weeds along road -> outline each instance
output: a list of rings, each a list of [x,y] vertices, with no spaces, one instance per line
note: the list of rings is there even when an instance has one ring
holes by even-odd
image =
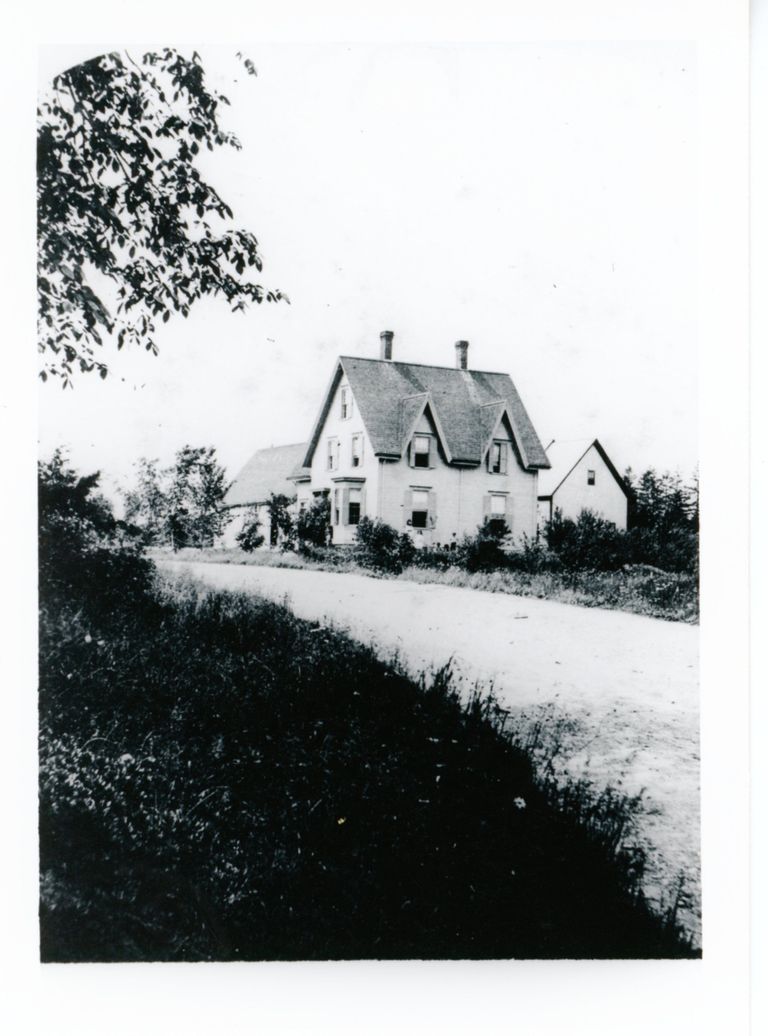
[[[327,572],[210,563],[160,562],[165,572],[184,571],[215,588],[251,591],[285,603],[300,617],[331,623],[348,631],[355,639],[375,645],[382,658],[396,653],[411,672],[439,668],[451,659],[458,682],[467,687],[479,682],[492,686],[500,702],[511,711],[511,721],[528,725],[545,715],[559,772],[592,780],[599,790],[609,784],[631,796],[644,792],[644,807],[638,822],[637,840],[651,855],[645,890],[652,897],[669,904],[677,874],[683,873],[692,902],[682,915],[689,929],[699,932],[699,834],[698,627],[630,614],[475,590]]]

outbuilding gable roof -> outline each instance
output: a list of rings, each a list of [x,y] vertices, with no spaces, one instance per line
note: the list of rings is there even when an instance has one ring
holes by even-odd
[[[289,479],[293,471],[301,462],[306,451],[307,443],[301,443],[284,446],[272,447],[256,451],[238,474],[224,499],[224,507],[255,504],[267,501],[272,494],[291,496],[295,495],[295,487]]]
[[[551,468],[539,475],[538,495],[539,499],[552,497],[590,449],[594,447],[606,465],[625,495],[630,495],[621,476],[598,439],[578,439],[563,441],[556,440],[547,447],[547,454],[551,462]]]
[[[481,464],[489,438],[501,414],[506,410],[518,443],[524,466],[528,468],[549,468],[549,462],[510,376],[506,374],[343,356],[339,360],[308,446],[304,466],[310,464],[336,389],[342,375],[346,376],[376,455],[397,458],[402,455],[414,422],[427,403],[443,438],[449,461],[462,464]]]

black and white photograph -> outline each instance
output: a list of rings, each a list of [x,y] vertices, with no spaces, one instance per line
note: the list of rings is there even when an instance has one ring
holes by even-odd
[[[725,375],[721,416],[705,382],[708,178],[703,126],[711,97],[708,51],[692,35],[549,35],[305,34],[198,35],[179,18],[178,36],[115,32],[103,43],[41,41],[35,54],[37,673],[37,965],[45,976],[85,974],[82,967],[224,965],[258,976],[266,966],[303,965],[429,968],[436,966],[660,967],[688,977],[719,961],[719,906],[702,885],[702,832],[727,843],[729,785],[722,787],[720,835],[708,821],[707,712],[712,664],[706,622],[707,451],[716,427],[728,438]],[[738,567],[746,512],[733,495],[733,568]],[[741,710],[741,661],[733,665],[733,708]],[[709,485],[709,507],[722,491],[722,468]]]

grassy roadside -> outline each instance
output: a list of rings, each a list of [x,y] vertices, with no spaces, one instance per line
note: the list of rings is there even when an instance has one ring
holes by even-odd
[[[533,744],[516,744],[491,698],[462,703],[446,671],[415,682],[363,646],[251,596],[207,592],[188,582],[165,579],[145,598],[106,609],[67,596],[43,599],[41,633],[41,929],[44,960],[182,960],[359,958],[675,957],[696,955],[676,927],[674,915],[654,917],[640,893],[643,860],[627,848],[635,804],[609,791],[596,800],[580,784],[562,789],[535,775]]]
[[[338,550],[318,551],[316,556],[308,558],[296,553],[265,549],[249,553],[236,549],[184,549],[175,554],[168,551],[152,550],[150,555],[158,558],[336,572],[352,572],[363,575],[469,588],[490,592],[548,599],[581,606],[614,609],[666,620],[697,624],[699,615],[698,581],[695,576],[666,572],[646,566],[636,566],[613,572],[578,571],[529,573],[518,571],[470,572],[458,567],[440,569],[411,565],[398,574],[365,568],[357,564],[349,552]]]

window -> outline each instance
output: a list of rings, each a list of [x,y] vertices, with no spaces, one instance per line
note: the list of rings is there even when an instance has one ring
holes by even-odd
[[[333,495],[333,524],[338,526],[340,523],[340,488],[335,488]]]
[[[506,495],[498,494],[491,494],[487,501],[487,509],[486,514],[489,527],[493,532],[503,535],[509,531],[508,516],[508,505]]]
[[[340,390],[340,415],[342,419],[347,419],[351,417],[352,409],[352,402],[350,393],[348,387],[344,386]]]
[[[425,490],[413,490],[411,496],[411,524],[413,528],[418,528],[423,529],[427,527],[429,510],[429,492]]]
[[[596,474],[595,470],[588,469],[587,474],[587,484],[593,487],[596,483]]]
[[[362,465],[363,451],[363,439],[362,434],[357,434],[352,436],[351,462],[353,467],[358,467]]]
[[[488,468],[491,473],[506,474],[507,466],[507,443],[496,441],[492,443],[488,459]]]
[[[430,467],[431,437],[427,435],[415,435],[413,439],[411,453],[411,463],[413,467],[426,468]]]
[[[348,519],[348,525],[358,525],[360,520],[362,493],[361,489],[357,488],[349,488]]]
[[[338,440],[334,438],[329,438],[327,444],[327,470],[336,470],[338,467]]]

